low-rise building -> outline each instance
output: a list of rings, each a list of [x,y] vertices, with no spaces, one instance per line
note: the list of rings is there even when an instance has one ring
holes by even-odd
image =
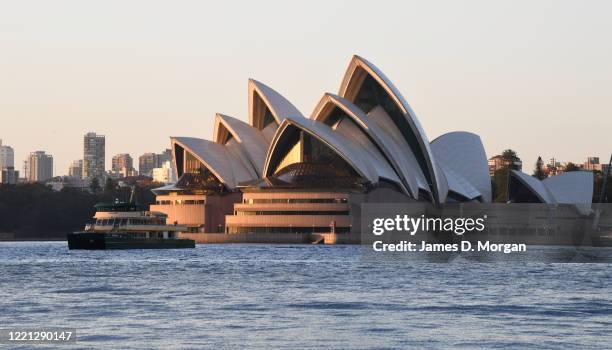
[[[495,172],[500,169],[508,167],[508,161],[501,155],[497,155],[488,159],[489,176],[493,176]],[[512,165],[512,169],[517,170],[522,170],[522,161],[518,158]]]
[[[602,167],[602,165],[599,161],[599,157],[594,157],[590,156],[592,157],[587,157],[587,161],[582,166],[584,170],[593,171],[601,171]]]
[[[60,191],[65,188],[72,188],[77,189],[83,191],[89,191],[89,181],[85,179],[79,177],[67,176],[58,176],[45,181],[45,184],[49,186],[55,191]]]
[[[167,214],[167,224],[179,224],[188,227],[188,231],[192,233],[216,233],[223,232],[225,228],[225,216],[233,213],[233,204],[241,201],[242,196],[241,192],[229,192],[221,190],[214,184],[209,182],[199,174],[193,174],[189,173],[182,176],[177,183],[153,190],[156,195],[156,203],[150,206],[150,211],[157,211]]]

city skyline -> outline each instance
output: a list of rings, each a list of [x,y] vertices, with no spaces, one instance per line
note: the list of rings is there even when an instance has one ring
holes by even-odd
[[[545,166],[549,166],[551,161],[556,161],[556,163],[563,165],[571,163],[577,166],[582,167],[589,163],[593,158],[597,158],[600,163],[592,163],[596,165],[607,166],[611,154],[601,156],[590,154],[585,154],[582,159],[565,159],[554,156],[548,157],[538,155],[535,158],[541,157]],[[115,158],[119,156],[129,156],[137,161],[141,158],[151,156],[159,158],[170,150],[165,147],[161,153],[157,153],[150,151],[146,151],[139,155],[129,152],[124,151],[111,155],[106,152],[105,172],[119,171],[114,167]],[[54,163],[53,170],[54,176],[71,176],[70,173],[74,167],[76,162],[81,162],[81,172],[83,158],[70,161],[66,169],[58,169]],[[18,152],[15,150],[14,163],[15,170],[20,171],[24,171],[25,162],[32,153],[41,152],[45,152],[55,158],[55,155],[45,150],[30,151],[22,162],[18,164]],[[522,166],[525,172],[531,173],[535,168],[536,163],[527,164],[522,160]],[[487,153],[487,159],[491,160],[496,157],[501,157],[502,152],[507,149],[503,149],[496,153],[492,154]],[[141,173],[141,166],[136,163],[131,167],[140,175],[147,175]],[[161,168],[163,162],[158,161],[155,166],[147,167],[149,171],[155,168]],[[592,169],[587,166],[583,169],[590,171],[599,169]],[[14,150],[10,145],[5,144],[4,147],[10,147]],[[515,148],[509,147],[509,149],[517,150]],[[523,159],[523,155],[518,155]]]
[[[135,156],[169,147],[171,135],[195,136],[212,132],[217,111],[247,122],[246,97],[246,79],[252,77],[277,89],[305,115],[311,115],[322,90],[337,93],[336,72],[345,66],[350,55],[359,54],[375,60],[403,91],[431,139],[451,130],[464,130],[480,134],[489,158],[511,147],[521,156],[526,171],[531,172],[538,156],[581,163],[589,156],[597,156],[605,163],[612,148],[609,132],[612,128],[612,92],[607,85],[612,78],[612,44],[606,38],[612,27],[606,16],[612,5],[608,3],[541,2],[515,2],[493,5],[486,2],[429,4],[380,2],[378,9],[388,17],[385,27],[359,26],[369,21],[367,11],[356,11],[368,5],[351,2],[325,3],[324,12],[320,3],[296,4],[270,3],[269,7],[244,2],[237,13],[234,4],[205,4],[191,3],[169,8],[156,3],[104,4],[94,10],[77,2],[66,2],[71,12],[49,4],[39,4],[35,10],[24,4],[16,4],[1,14],[0,47],[3,58],[0,62],[0,113],[3,121],[0,137],[15,149],[15,164],[19,170],[28,153],[43,149],[54,156],[56,174],[66,173],[71,162],[82,157],[82,135],[91,130],[107,136],[106,169],[110,169],[112,155],[127,152]],[[276,17],[271,9],[299,11],[300,17]],[[140,16],[137,28],[131,19],[144,10],[147,16]],[[159,26],[159,18],[174,25]],[[540,20],[546,16],[546,27]]]

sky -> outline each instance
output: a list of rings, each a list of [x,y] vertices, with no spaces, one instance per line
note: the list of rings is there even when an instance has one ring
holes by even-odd
[[[489,158],[510,147],[523,159],[525,171],[531,171],[537,157],[582,163],[589,156],[598,156],[606,163],[612,151],[612,28],[610,1],[323,1],[78,1],[0,1],[0,140],[14,148],[18,169],[29,152],[43,149],[54,156],[56,175],[66,174],[71,161],[82,158],[82,136],[90,130],[106,135],[106,155],[107,169],[114,154],[129,153],[135,158],[146,152],[159,152],[169,146],[169,136],[189,136],[212,139],[215,113],[219,112],[248,121],[247,78],[255,78],[280,92],[308,117],[324,92],[336,93],[351,56],[358,53],[378,66],[396,85],[416,113],[430,141],[449,131],[469,131],[480,135]]]

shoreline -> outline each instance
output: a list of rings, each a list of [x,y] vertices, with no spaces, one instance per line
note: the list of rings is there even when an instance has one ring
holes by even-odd
[[[65,238],[18,238],[12,239],[0,238],[0,242],[54,242],[67,241],[67,239]]]

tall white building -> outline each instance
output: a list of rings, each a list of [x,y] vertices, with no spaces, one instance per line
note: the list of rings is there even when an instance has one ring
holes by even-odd
[[[83,163],[82,178],[90,180],[97,177],[100,181],[105,175],[105,135],[98,135],[92,132],[88,132],[84,137],[84,154]]]
[[[4,168],[13,167],[14,167],[14,151],[12,147],[2,145],[2,141],[0,138],[0,169]]]
[[[38,151],[30,153],[25,162],[24,175],[29,182],[42,182],[49,179],[53,177],[53,157],[47,154],[43,151]]]

